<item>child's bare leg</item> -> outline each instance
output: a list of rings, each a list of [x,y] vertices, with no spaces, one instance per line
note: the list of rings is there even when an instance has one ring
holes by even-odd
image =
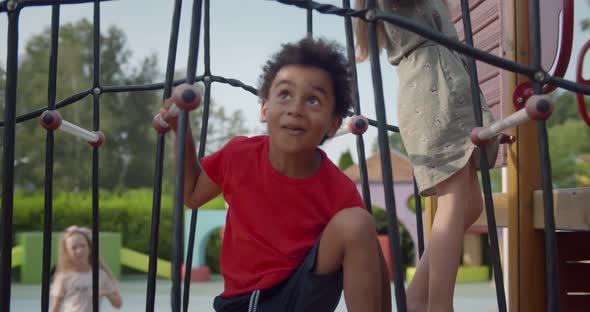
[[[467,166],[437,186],[438,200],[438,209],[433,223],[429,245],[430,258],[429,267],[429,311],[453,311],[453,296],[456,277],[460,259],[464,231],[474,222],[481,212],[482,204],[474,202],[474,192],[480,194],[479,185],[473,164],[471,161]]]
[[[343,270],[345,300],[349,312],[363,311],[376,312],[383,311],[381,306],[382,302],[382,274],[388,274],[381,271],[379,247],[377,242],[374,219],[366,210],[358,208],[349,208],[341,211],[335,215],[326,227],[321,237],[316,265],[316,273],[321,274],[331,273]]]
[[[407,289],[408,307],[408,312],[423,312],[427,311],[429,296],[429,284],[430,254],[428,246],[427,246],[418,264],[413,278]],[[479,183],[477,179],[477,171],[471,162],[461,171],[469,171],[467,177],[469,185],[464,189],[469,191],[468,207],[464,210],[463,227],[462,234],[459,241],[462,242],[463,235],[467,230],[479,216],[483,208],[483,205]],[[460,172],[451,178],[454,178],[462,172]],[[442,194],[440,188],[438,194]],[[455,278],[453,278],[453,287],[454,283]],[[438,206],[441,207],[441,201]],[[458,222],[455,226],[459,226]],[[450,183],[457,183],[452,181]]]
[[[427,247],[417,265],[415,273],[406,291],[407,305],[408,312],[426,312],[428,305],[428,296],[429,274],[429,252]]]

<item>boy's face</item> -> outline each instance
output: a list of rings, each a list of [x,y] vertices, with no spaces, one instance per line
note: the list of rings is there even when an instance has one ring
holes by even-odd
[[[267,99],[263,99],[261,111],[262,121],[267,121],[269,135],[273,144],[284,152],[298,152],[306,150],[315,150],[325,136],[332,137],[341,125],[342,118],[334,114],[335,104],[333,85],[332,79],[326,71],[316,67],[297,65],[288,65],[281,68],[276,75],[271,85]]]

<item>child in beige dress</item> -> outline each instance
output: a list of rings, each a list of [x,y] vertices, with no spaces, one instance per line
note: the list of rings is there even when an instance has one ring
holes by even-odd
[[[63,305],[63,312],[92,312],[92,293],[91,242],[89,229],[75,226],[71,226],[62,233],[59,243],[58,263],[51,289],[51,295],[53,298],[51,308],[51,312],[60,312]],[[106,297],[115,308],[120,308],[122,304],[121,298],[119,294],[116,280],[108,268],[100,260],[99,281],[99,298]]]
[[[438,208],[433,223],[429,242],[407,291],[408,311],[453,311],[453,295],[456,276],[459,265],[464,233],[477,219],[483,208],[480,187],[476,172],[479,161],[478,150],[470,140],[470,131],[476,127],[467,61],[462,55],[409,31],[388,23],[378,22],[379,46],[387,51],[389,63],[396,66],[399,79],[399,92],[397,106],[400,133],[412,165],[421,196],[438,195]],[[380,9],[408,18],[417,23],[451,37],[458,39],[447,5],[443,0],[377,0]],[[362,20],[356,22],[358,61],[366,60],[368,55],[367,26]],[[491,124],[493,118],[480,92],[484,125]],[[490,163],[495,163],[497,147],[496,142],[485,149]],[[365,8],[365,0],[357,0],[357,8]]]

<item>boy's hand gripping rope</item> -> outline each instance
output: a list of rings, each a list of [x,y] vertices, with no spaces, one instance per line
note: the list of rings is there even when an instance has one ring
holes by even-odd
[[[180,110],[186,110],[190,111],[199,107],[201,102],[201,96],[196,84],[191,85],[186,83],[184,83],[174,88],[172,96],[173,102],[172,106],[168,109],[168,114],[174,118],[176,118],[180,112]],[[162,117],[159,112],[152,120],[152,127],[159,133],[167,133],[170,129],[170,125]]]
[[[590,41],[587,41],[583,47],[580,53],[577,66],[577,80],[576,82],[581,84],[590,85],[590,79],[585,79],[583,76],[583,66],[586,54],[590,48]],[[576,93],[577,102],[578,104],[578,108],[580,115],[586,124],[590,127],[590,117],[587,110],[583,93]]]

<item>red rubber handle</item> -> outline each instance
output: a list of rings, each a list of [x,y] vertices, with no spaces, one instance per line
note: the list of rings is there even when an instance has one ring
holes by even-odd
[[[577,70],[577,83],[581,83],[583,84],[590,85],[590,79],[583,79],[583,66],[585,57],[587,53],[590,48],[590,40],[585,43],[585,44],[582,48],[578,59]],[[576,93],[577,100],[579,113],[582,118],[586,124],[590,127],[590,117],[586,107],[584,95],[581,93]]]
[[[563,9],[563,22],[561,34],[561,45],[555,69],[553,76],[562,78],[567,71],[571,58],[573,42],[574,24],[574,5],[573,0],[563,0],[564,4]],[[513,104],[517,110],[522,109],[530,96],[533,94],[532,89],[532,83],[528,81],[519,85],[515,90],[513,96]],[[556,89],[556,85],[545,85],[543,89],[543,94],[547,94],[550,93]]]

